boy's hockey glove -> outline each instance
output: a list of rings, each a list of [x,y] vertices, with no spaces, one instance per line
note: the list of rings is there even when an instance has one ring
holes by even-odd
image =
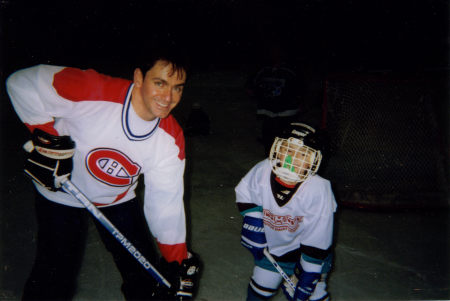
[[[320,279],[321,275],[320,273],[308,272],[304,271],[301,265],[298,261],[295,267],[294,273],[291,277],[292,282],[297,286],[294,291],[287,282],[283,282],[282,288],[284,293],[288,300],[293,301],[307,301],[314,291],[317,284]]]
[[[52,191],[58,190],[61,186],[61,181],[65,178],[70,178],[73,165],[72,158],[75,151],[75,144],[69,136],[55,136],[47,133],[39,129],[35,129],[32,135],[32,139],[26,143],[25,142],[24,148],[28,153],[28,157],[25,163],[25,172],[35,182]]]
[[[265,235],[263,219],[261,218],[247,215],[245,215],[243,220],[243,224],[241,234],[241,244],[248,249],[253,255],[256,260],[261,260],[264,256],[263,251],[267,244]],[[252,214],[256,214],[253,211]],[[260,216],[262,217],[262,212]]]

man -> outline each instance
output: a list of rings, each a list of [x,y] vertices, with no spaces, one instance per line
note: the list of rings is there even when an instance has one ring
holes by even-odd
[[[249,95],[256,100],[257,104],[256,116],[261,122],[261,138],[258,140],[263,144],[264,148],[265,154],[268,155],[274,139],[278,133],[290,123],[298,120],[302,106],[302,102],[303,84],[291,65],[287,63],[288,60],[286,52],[280,44],[275,43],[270,46],[269,60],[265,66],[260,69],[247,80],[246,85],[246,90]]]
[[[160,285],[155,291],[157,283],[120,243],[96,221],[96,226],[104,244],[111,253],[123,279],[122,292],[127,300],[145,300],[155,298],[183,296],[192,296],[197,274],[187,276],[188,269],[193,267],[198,273],[198,258],[188,251],[186,244],[186,226],[183,199],[183,179],[185,164],[184,134],[181,128],[170,112],[180,102],[187,75],[187,66],[176,54],[155,55],[147,66],[135,69],[132,81],[106,76],[95,71],[45,65],[40,65],[14,72],[7,80],[7,90],[15,110],[32,134],[32,140],[26,145],[30,152],[25,167],[26,174],[32,178],[36,188],[36,210],[38,227],[37,250],[34,266],[24,288],[23,300],[68,300],[73,296],[86,238],[88,212],[81,203],[61,188],[61,180],[68,178],[88,197],[132,244],[153,263],[157,262],[158,256],[148,235],[147,225],[156,241],[159,251],[163,258],[160,271],[172,284],[172,290],[165,293]],[[144,216],[135,195],[139,175],[144,175]]]

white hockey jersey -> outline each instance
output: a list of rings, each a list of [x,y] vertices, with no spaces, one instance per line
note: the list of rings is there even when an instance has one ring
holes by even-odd
[[[76,143],[72,181],[84,194],[98,206],[109,206],[119,204],[134,198],[138,177],[143,173],[145,186],[144,203],[144,213],[152,234],[156,238],[162,254],[169,261],[185,259],[187,254],[185,240],[186,236],[185,217],[183,198],[183,177],[185,165],[185,143],[182,129],[171,115],[163,119],[156,119],[150,122],[140,119],[131,105],[131,93],[133,86],[131,81],[103,75],[91,69],[85,70],[45,65],[39,65],[30,68],[17,71],[8,78],[7,87],[10,98],[19,117],[29,129],[40,128],[51,134],[69,135]],[[67,206],[82,207],[82,204],[70,195],[62,191],[52,192],[36,184],[40,193],[50,200]]]
[[[237,203],[252,204],[262,207],[265,233],[269,251],[276,256],[281,256],[297,249],[302,245],[314,247],[325,250],[331,246],[333,233],[333,216],[337,206],[329,181],[317,175],[312,176],[301,185],[286,205],[280,207],[273,196],[270,182],[271,166],[269,160],[265,159],[254,166],[245,176],[235,188]]]

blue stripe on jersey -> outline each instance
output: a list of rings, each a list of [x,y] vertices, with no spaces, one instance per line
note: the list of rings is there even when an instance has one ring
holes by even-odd
[[[131,97],[132,93],[131,92],[134,85],[133,83],[129,88],[127,93],[126,100],[125,100],[122,112],[122,126],[125,133],[129,140],[136,141],[140,141],[148,139],[156,130],[158,127],[160,122],[160,118],[158,118],[158,120],[156,124],[153,129],[149,132],[143,135],[137,135],[133,134],[130,128],[129,123],[129,112],[131,105]]]
[[[256,207],[249,208],[240,212],[240,214],[244,216],[245,215],[248,213],[253,212],[262,212],[262,206],[254,206]]]
[[[312,264],[321,265],[323,264],[324,260],[319,259],[315,258],[314,258],[303,253],[301,254],[301,258],[307,262]]]
[[[265,257],[264,257],[260,260],[255,260],[255,265],[256,265],[262,268],[273,272],[278,273],[278,272],[270,261]],[[294,274],[294,270],[296,263],[297,262],[287,262],[277,261],[278,264],[287,275],[291,275]]]

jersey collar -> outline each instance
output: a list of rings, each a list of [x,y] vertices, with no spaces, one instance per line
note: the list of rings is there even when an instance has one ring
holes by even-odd
[[[160,118],[156,118],[155,120],[148,122],[140,122],[144,120],[138,120],[139,117],[137,115],[134,111],[131,104],[131,97],[134,84],[131,84],[128,90],[122,111],[122,127],[125,134],[129,140],[135,141],[139,141],[146,140],[155,133],[158,127],[160,122]]]

